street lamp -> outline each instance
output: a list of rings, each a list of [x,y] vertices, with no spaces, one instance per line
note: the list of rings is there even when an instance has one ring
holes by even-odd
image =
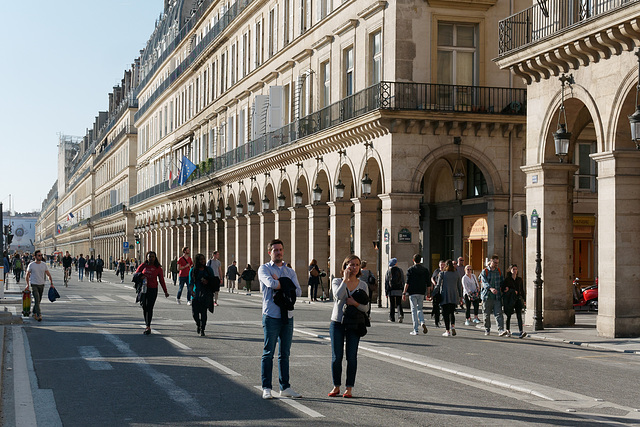
[[[255,211],[255,206],[256,204],[251,198],[248,203],[248,213],[251,214]]]
[[[285,205],[286,197],[283,193],[282,190],[277,198],[277,206],[279,210],[282,209],[284,209]]]
[[[571,88],[571,85],[575,83],[575,81],[572,74],[567,75],[563,73],[560,78],[561,84],[561,105],[558,114],[558,130],[553,135],[555,146],[555,153],[562,164],[568,153],[570,140],[572,135],[571,132],[567,131],[566,124],[567,122],[564,103],[564,96],[565,84]]]
[[[206,214],[207,220],[210,221],[213,219],[213,215],[211,211],[209,209]]]
[[[371,193],[372,181],[369,177],[368,172],[368,151],[370,146],[372,148],[373,143],[367,142],[365,144],[365,175],[361,182],[362,193],[366,199]]]
[[[236,206],[236,214],[238,215],[242,215],[243,213],[243,209],[244,207],[240,200]]]
[[[222,212],[220,206],[220,205],[218,205],[215,210],[215,215],[216,219],[220,220],[222,216]]]
[[[461,141],[461,137],[454,137],[454,143],[457,147],[458,154],[453,168],[453,184],[456,196],[456,199],[460,199],[460,196],[464,188],[464,179],[465,177],[463,164],[460,151]]]
[[[231,208],[229,204],[227,202],[227,204],[224,210],[225,212],[225,217],[227,217],[231,216]]]
[[[299,188],[298,187],[296,191],[294,194],[294,202],[295,206],[299,206],[302,205],[303,194]]]
[[[270,200],[266,195],[262,200],[262,210],[264,211],[268,211],[270,206]]]
[[[345,186],[342,182],[340,178],[335,186],[334,185],[336,197],[338,199],[342,199],[344,196]]]
[[[313,193],[313,201],[314,203],[318,203],[321,201],[322,195],[323,190],[320,188],[318,183],[316,183],[316,185],[312,191]]]
[[[194,213],[191,213],[190,218],[190,223],[196,223],[196,217]]]
[[[635,111],[632,115],[628,117],[630,123],[631,131],[631,137],[632,141],[636,144],[636,148],[640,151],[640,105],[638,101],[638,97],[640,89],[640,47],[635,53],[638,59],[638,69],[639,77],[638,84],[636,87],[636,107]]]

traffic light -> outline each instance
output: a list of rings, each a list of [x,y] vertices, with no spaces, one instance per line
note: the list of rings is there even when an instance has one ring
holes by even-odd
[[[11,245],[13,237],[15,237],[11,234],[7,234],[7,245]]]
[[[138,235],[133,236],[135,237],[135,240],[136,244],[140,244],[140,239]]]

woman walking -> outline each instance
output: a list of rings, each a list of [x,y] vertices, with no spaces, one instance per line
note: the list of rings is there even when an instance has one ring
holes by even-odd
[[[157,299],[158,287],[158,280],[160,283],[165,293],[165,297],[169,298],[164,278],[163,270],[157,259],[155,251],[149,251],[146,255],[146,262],[143,263],[137,268],[136,273],[142,273],[147,280],[147,288],[145,297],[142,305],[144,318],[146,327],[144,331],[145,335],[151,335],[151,327],[150,327],[153,314],[153,308]]]
[[[520,333],[519,338],[523,338],[526,337],[527,333],[523,331],[522,309],[524,308],[524,288],[522,279],[518,275],[518,266],[514,264],[510,266],[501,288],[503,308],[504,313],[506,316],[506,328],[507,336],[511,336],[510,325],[511,321],[511,317],[515,312]]]
[[[117,275],[120,275],[121,279],[121,283],[125,282],[124,281],[124,277],[126,268],[126,263],[124,257],[120,259],[117,265]]]
[[[251,292],[252,282],[255,278],[256,274],[256,271],[252,269],[251,265],[249,263],[243,271],[241,275],[241,279],[245,282],[245,289],[247,293],[247,295],[251,295]]]
[[[177,279],[179,271],[178,268],[178,263],[177,256],[174,256],[174,257],[170,264],[170,271],[174,287],[175,286],[176,286]]]
[[[445,264],[445,270],[439,274],[438,281],[439,292],[442,298],[440,303],[446,330],[442,336],[456,336],[455,325],[455,306],[460,303],[462,295],[462,288],[460,275],[453,264],[452,260],[447,260]]]
[[[346,344],[347,371],[346,376],[346,390],[342,397],[352,398],[352,388],[354,387],[357,368],[357,353],[360,335],[356,329],[347,326],[343,321],[347,310],[352,306],[356,308],[356,314],[361,315],[363,323],[369,307],[368,298],[368,285],[359,279],[361,273],[360,269],[361,261],[357,255],[350,255],[343,261],[341,274],[343,278],[335,278],[332,283],[332,289],[335,301],[331,317],[330,332],[332,351],[332,373],[334,388],[327,395],[331,397],[338,396],[340,392],[342,368],[342,361]],[[355,298],[360,299],[361,294],[353,298],[360,290],[367,303],[358,303]]]
[[[471,305],[473,305],[474,311],[474,316],[473,323],[481,323],[478,317],[480,297],[480,288],[476,277],[471,266],[467,265],[465,268],[465,274],[462,278],[462,284],[464,292],[464,298],[466,310],[465,323],[466,326],[471,325]]]
[[[16,281],[16,283],[20,283],[20,279],[22,274],[23,268],[23,263],[18,253],[16,253],[14,257],[12,266]]]
[[[214,288],[219,287],[219,280],[214,274],[212,269],[206,265],[206,257],[202,254],[195,255],[195,263],[189,272],[189,285],[192,290],[192,295],[191,299],[192,303],[192,314],[197,326],[197,333],[205,337],[205,330],[207,319],[207,310],[213,313],[214,308],[213,301]]]
[[[320,271],[316,260],[312,259],[310,264],[308,268],[309,272],[308,284],[309,288],[309,297],[310,301],[317,301],[317,293],[320,277]]]

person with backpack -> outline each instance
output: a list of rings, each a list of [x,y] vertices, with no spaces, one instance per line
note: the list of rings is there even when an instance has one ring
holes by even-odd
[[[13,260],[13,264],[12,266],[16,281],[16,283],[20,283],[20,279],[22,274],[23,268],[23,263],[18,253],[16,253]]]
[[[97,255],[97,260],[96,258],[95,264],[96,278],[97,282],[102,282],[101,280],[104,267],[104,260],[100,258],[102,257],[99,255]]]
[[[483,315],[486,336],[490,335],[491,323],[490,316],[493,314],[498,325],[499,335],[500,337],[507,335],[507,331],[504,328],[504,321],[502,307],[502,300],[501,289],[504,281],[502,273],[498,267],[499,263],[499,256],[495,253],[491,259],[489,266],[484,269],[480,275],[482,287]]]
[[[83,256],[83,254],[79,254],[78,265],[78,275],[79,281],[83,282],[84,273],[86,265],[86,260]]]
[[[233,260],[232,264],[228,265],[225,277],[227,278],[227,284],[228,292],[234,293],[236,286],[236,281],[238,277],[237,261]]]
[[[397,265],[397,258],[392,258],[389,262],[389,268],[385,277],[385,288],[386,294],[389,299],[390,313],[389,322],[395,322],[395,316],[396,306],[398,309],[398,322],[403,323],[404,316],[401,297],[402,298],[405,280],[403,271]]]
[[[309,272],[308,282],[309,290],[309,297],[310,301],[317,301],[317,294],[318,286],[320,282],[320,271],[316,259],[312,259],[310,264],[308,268]]]
[[[96,265],[96,261],[93,254],[89,258],[86,263],[86,267],[89,277],[90,282],[93,282]]]

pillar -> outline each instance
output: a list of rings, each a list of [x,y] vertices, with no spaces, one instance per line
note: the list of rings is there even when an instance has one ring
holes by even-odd
[[[247,228],[247,239],[246,264],[250,264],[255,271],[259,266],[260,254],[263,249],[260,242],[260,217],[256,214],[249,214],[246,216]],[[246,265],[242,265],[243,269]]]
[[[362,260],[366,260],[368,269],[377,275],[378,268],[377,263],[377,252],[374,247],[373,242],[377,240],[377,235],[379,227],[379,214],[380,200],[377,198],[361,198],[359,199],[351,199],[354,206],[354,251]]]
[[[309,232],[308,243],[308,258],[317,260],[319,268],[326,271],[329,276],[325,280],[329,283],[330,276],[329,243],[329,206],[323,203],[316,205],[307,205],[308,215],[308,228]]]
[[[259,265],[264,264],[270,260],[269,256],[267,252],[267,247],[270,241],[275,238],[274,219],[274,213],[271,211],[264,211],[259,213],[258,213],[260,220],[260,256]],[[285,257],[287,252],[285,247]]]
[[[330,211],[329,218],[330,242],[330,254],[329,259],[331,260],[330,273],[335,277],[340,277],[341,265],[342,261],[351,253],[351,201],[331,201],[327,203]]]
[[[237,267],[241,273],[242,269],[243,262],[245,266],[247,262],[245,257],[247,252],[247,219],[245,215],[240,215],[235,218],[235,244],[236,242],[234,253],[235,257],[230,261],[228,265],[230,265],[233,260],[237,260]]]
[[[308,276],[308,267],[310,260],[308,253],[309,249],[309,223],[308,219],[309,211],[304,207],[289,207],[290,215],[290,219],[291,231],[290,229],[291,242],[289,254],[292,266],[296,272],[298,278],[304,295],[308,294],[307,278]]]
[[[282,240],[285,248],[285,263],[289,263],[291,259],[291,246],[292,248],[291,239],[291,212],[287,209],[274,210],[274,232],[275,238]]]
[[[382,253],[382,274],[386,273],[388,263],[391,258],[397,258],[399,267],[406,271],[413,263],[413,255],[419,251],[419,227],[420,201],[423,194],[409,193],[386,193],[378,196],[382,201],[381,247]]]

